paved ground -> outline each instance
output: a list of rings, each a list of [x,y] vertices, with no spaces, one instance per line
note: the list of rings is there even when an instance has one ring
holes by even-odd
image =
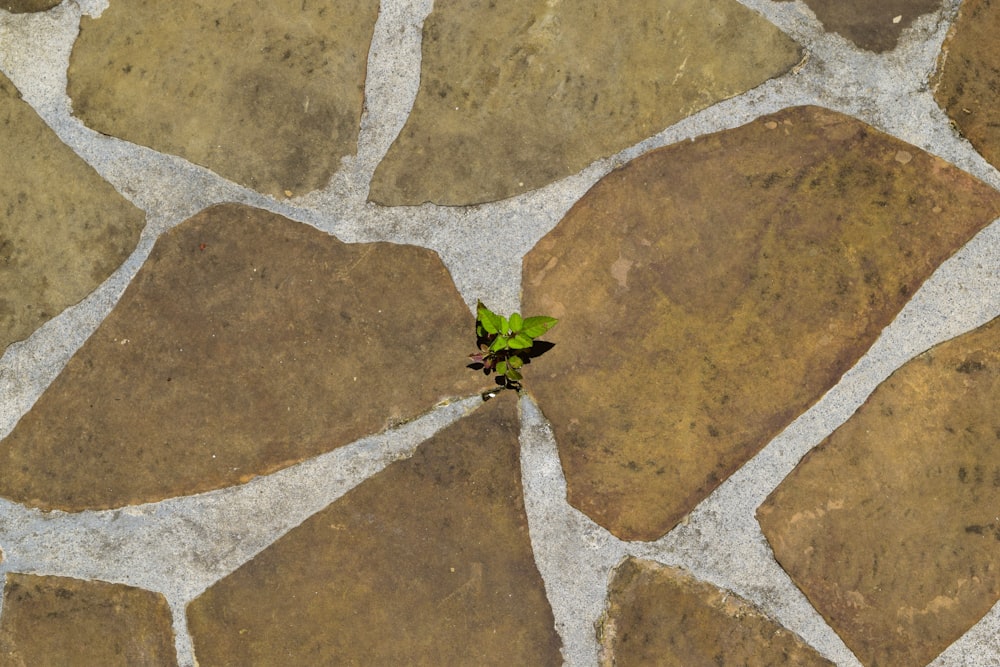
[[[342,1],[61,3],[8,0],[0,4],[0,203],[0,546],[5,584],[0,622],[2,665],[621,664],[1000,665],[1000,323],[1000,137],[997,110],[1000,12],[986,2],[709,1],[468,3]],[[524,393],[481,399],[492,379],[467,368],[479,298],[497,312],[559,317],[546,350],[525,367]]]

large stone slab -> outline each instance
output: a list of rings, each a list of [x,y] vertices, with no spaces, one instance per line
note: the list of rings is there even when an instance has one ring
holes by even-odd
[[[554,426],[572,504],[618,535],[628,539],[657,539],[827,390],[855,363],[935,267],[1000,213],[1000,194],[947,163],[846,116],[814,107],[798,107],[759,119],[742,127],[651,152],[603,178],[524,259],[524,311],[559,317],[561,323],[546,336],[554,344],[526,385]]]
[[[804,0],[805,4],[811,9],[827,31],[837,33],[851,41],[860,48],[878,53],[889,51],[895,48],[903,30],[919,16],[941,8],[941,0],[882,0],[876,3],[865,0]]]
[[[10,343],[23,339],[60,312],[83,299],[120,266],[136,246],[145,221],[144,213],[126,200],[60,140],[24,100],[11,82],[0,72],[0,252],[0,355]]]
[[[275,0],[264,3],[248,0],[152,0],[132,3],[113,2],[97,20],[85,16],[70,60],[68,89],[76,116],[98,131],[188,159],[242,185],[280,197],[287,191],[298,194],[325,186],[343,156],[354,154],[362,109],[368,51],[378,10],[378,0]]]
[[[758,519],[780,563],[865,666],[925,665],[962,635],[1000,600],[1000,384],[1000,318],[975,331],[935,347],[907,363],[879,386],[853,417],[807,455],[758,510]]]
[[[513,395],[504,395],[422,444],[411,459],[394,464],[312,517],[189,604],[188,619],[199,665],[335,664],[500,665],[557,665],[562,663],[553,618],[531,550],[523,504],[518,449],[519,424]]]
[[[433,203],[453,205],[472,204],[509,197],[571,175],[595,160],[613,154],[718,101],[737,95],[789,69],[800,59],[799,46],[760,16],[732,0],[645,0],[628,4],[590,0],[563,3],[546,0],[512,0],[505,2],[438,2],[424,24],[421,86],[408,121],[375,173],[369,199],[387,205]]]
[[[116,307],[0,446],[0,495],[29,505],[70,511],[145,502],[236,484],[337,447],[427,411],[443,397],[471,394],[481,388],[482,379],[465,368],[475,321],[436,254],[426,249],[382,243],[347,245],[315,229],[268,212],[237,205],[222,205],[206,210],[163,235]]]
[[[160,667],[177,664],[174,645],[171,615],[166,599],[160,594],[124,585],[59,577],[7,573],[2,613],[0,617],[0,663],[12,666],[71,665],[75,667]]]
[[[994,166],[1000,167],[1000,76],[1000,45],[995,38],[1000,21],[1000,6],[980,0],[965,0],[943,46],[933,83],[935,98],[968,141]]]
[[[725,665],[740,665],[744,667],[831,667],[835,664],[824,658],[797,636],[781,626],[736,595],[696,579],[680,569],[630,557],[615,569],[610,588],[608,609],[600,627],[602,649],[601,664],[605,667],[619,667],[657,665],[665,667],[687,667]]]

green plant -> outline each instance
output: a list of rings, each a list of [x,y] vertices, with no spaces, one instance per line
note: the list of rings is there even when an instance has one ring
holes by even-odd
[[[546,316],[536,316],[524,318],[516,312],[507,317],[495,314],[480,301],[477,304],[477,342],[480,352],[469,355],[473,362],[473,367],[482,369],[486,375],[496,371],[496,381],[501,389],[509,389],[520,390],[522,377],[521,370],[537,352],[533,348],[535,340],[554,326],[558,319]],[[483,393],[484,400],[495,395],[495,391]]]

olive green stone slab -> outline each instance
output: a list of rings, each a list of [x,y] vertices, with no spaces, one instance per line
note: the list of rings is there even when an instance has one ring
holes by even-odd
[[[28,13],[46,11],[60,4],[60,0],[7,0],[0,3],[0,8],[12,13]]]
[[[809,453],[758,510],[758,518],[779,562],[865,666],[925,665],[962,635],[1000,599],[1000,318],[976,330],[937,346],[907,363],[879,386],[852,418]]]
[[[0,268],[0,355],[10,343],[23,339],[66,308],[82,300],[122,264],[136,246],[145,223],[144,213],[126,200],[60,140],[20,95],[12,83],[0,72]]]
[[[188,623],[200,665],[479,665],[562,665],[554,622],[532,554],[522,496],[518,446],[519,423],[514,396],[504,394],[421,445],[411,459],[395,463],[309,519],[192,602],[188,608]]]
[[[561,318],[547,337],[556,346],[537,361],[527,385],[553,426],[567,480],[569,501],[621,538],[657,539],[840,379],[935,268],[1000,213],[1000,194],[945,162],[844,115],[814,107],[797,106],[741,127],[650,152],[602,179],[524,259],[524,312]]]
[[[443,397],[472,394],[483,382],[465,367],[474,336],[474,319],[434,251],[385,243],[347,245],[315,229],[268,212],[237,205],[222,205],[206,210],[164,234],[112,312],[0,446],[0,495],[33,506],[74,511],[153,501],[240,483],[340,446],[427,411]]]
[[[270,195],[300,194],[325,186],[343,157],[355,153],[363,102],[368,50],[378,10],[377,0],[274,0],[264,3],[247,0],[152,0],[143,2],[113,2],[97,20],[85,16],[69,62],[68,87],[75,114],[92,129],[167,153],[178,155],[245,186]]]
[[[965,0],[945,42],[939,60],[939,67],[933,82],[935,99],[942,106],[959,130],[982,156],[996,167],[1000,167],[1000,43],[996,38],[1000,23],[1000,5],[980,0]]]
[[[889,51],[895,48],[903,30],[919,16],[941,8],[941,0],[881,0],[875,3],[868,0],[804,0],[828,32],[835,32],[846,38],[862,49],[879,53]]]
[[[602,667],[620,667],[657,665],[663,667],[716,667],[720,665],[739,665],[745,667],[831,667],[835,664],[825,659],[799,638],[734,594],[698,580],[680,569],[630,557],[615,569],[610,588],[609,605],[600,629]]]
[[[438,2],[424,24],[420,90],[407,123],[374,174],[369,199],[384,205],[419,204],[427,201],[449,205],[474,204],[513,196],[575,173],[597,159],[609,156],[716,102],[740,94],[790,69],[800,58],[800,48],[773,25],[733,0],[647,0],[625,3],[584,0],[560,3],[543,0],[511,0],[500,3]]]
[[[12,666],[135,667],[162,667],[176,664],[171,615],[166,599],[157,593],[125,585],[60,577],[7,573],[3,609],[0,615],[0,664]]]

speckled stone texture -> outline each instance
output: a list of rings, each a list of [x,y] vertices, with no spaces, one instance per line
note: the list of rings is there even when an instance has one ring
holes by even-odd
[[[137,245],[145,220],[144,213],[125,199],[68,148],[21,97],[14,85],[0,72],[0,175],[0,289],[0,355],[10,343],[26,338],[42,324],[85,297],[120,266]]]
[[[554,622],[532,555],[523,503],[518,450],[519,423],[514,395],[504,395],[424,442],[411,459],[393,464],[287,534],[240,569],[211,587],[188,607],[188,621],[200,665],[355,664],[390,665],[562,665]]]
[[[698,580],[680,569],[630,557],[616,568],[610,587],[609,606],[600,628],[602,667],[644,667],[650,665],[666,667],[716,667],[720,665],[739,665],[745,667],[833,667],[834,663],[824,658],[800,639],[734,594]]]
[[[1000,43],[996,38],[1000,25],[1000,5],[984,0],[965,0],[944,44],[933,83],[936,101],[942,106],[961,133],[993,166],[1000,167]]]
[[[862,49],[879,53],[889,51],[895,48],[902,33],[917,17],[940,8],[941,0],[881,0],[877,3],[866,0],[804,0],[805,4],[811,9],[827,31],[838,33]]]
[[[570,502],[621,538],[647,540],[660,538],[725,479],[827,391],[864,352],[933,270],[1000,213],[1000,194],[943,161],[844,115],[814,107],[797,107],[761,118],[745,126],[653,151],[603,178],[524,259],[524,311],[561,318],[546,338],[556,344],[534,371],[528,387],[553,425],[567,479]]]
[[[168,153],[178,155],[245,186],[279,197],[302,193],[325,186],[342,158],[355,152],[363,101],[368,50],[378,10],[377,0],[274,0],[264,3],[247,0],[152,0],[128,3],[112,2],[97,20],[84,16],[70,62],[68,90],[75,114],[95,130]]]
[[[853,417],[807,455],[758,510],[758,518],[779,562],[866,667],[924,666],[979,620],[1000,598],[1000,375],[1000,318],[979,329],[935,347],[907,363],[880,385]]]
[[[0,446],[0,495],[33,506],[74,511],[153,501],[243,482],[350,442],[427,411],[444,397],[473,394],[483,381],[465,367],[475,321],[434,251],[385,243],[347,245],[315,229],[268,212],[237,205],[221,205],[206,210],[161,236],[149,257],[112,312]]]
[[[85,581],[63,577],[7,573],[2,613],[0,617],[0,664],[12,667],[72,666],[77,667],[165,667],[176,664],[170,609],[162,595],[134,587],[97,581]]]
[[[576,172],[595,160],[613,154],[718,101],[742,93],[790,69],[801,58],[798,45],[756,13],[731,0],[644,0],[640,2],[509,0],[505,2],[438,2],[425,22],[420,90],[406,125],[375,172],[369,199],[384,205],[433,203],[449,205],[473,204],[505,198],[540,187]]]

